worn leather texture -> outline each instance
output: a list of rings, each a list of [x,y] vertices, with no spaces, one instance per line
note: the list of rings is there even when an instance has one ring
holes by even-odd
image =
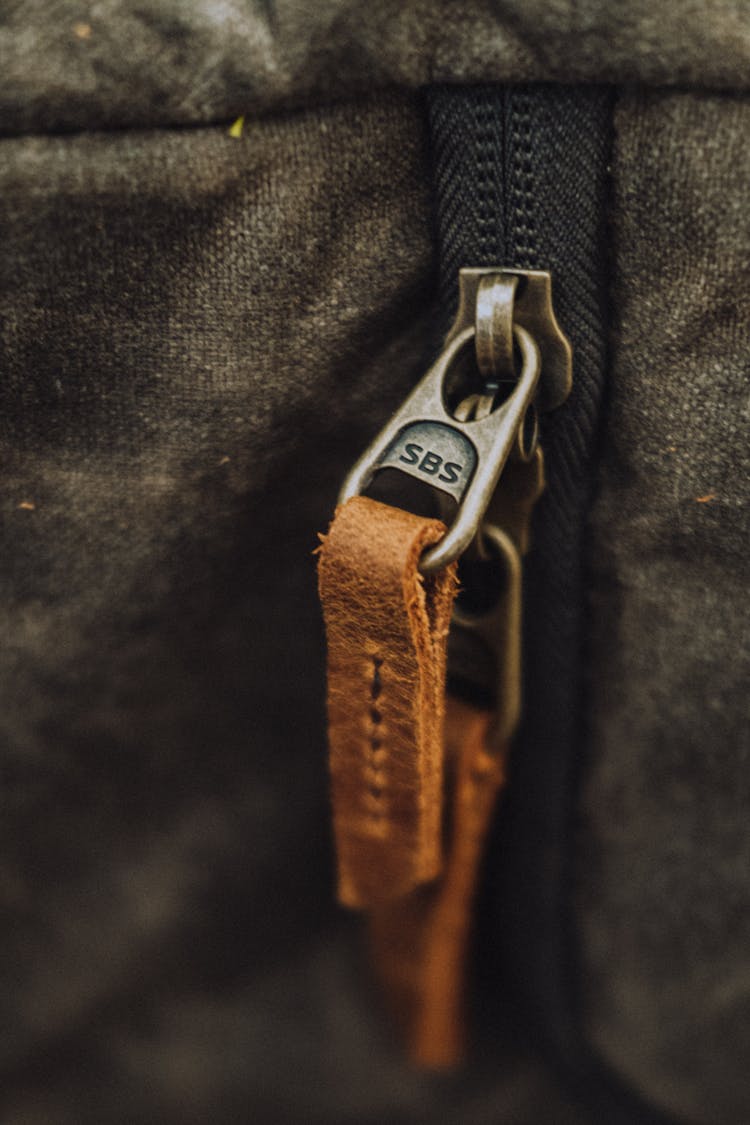
[[[456,563],[425,579],[418,570],[421,554],[445,535],[445,524],[357,495],[339,507],[319,551],[319,588],[326,630],[328,743],[334,839],[337,859],[339,900],[347,906],[368,910],[402,897],[440,875],[443,863],[444,725],[447,637],[457,586]]]
[[[458,586],[456,563],[424,579],[418,570],[421,554],[445,535],[445,524],[357,495],[339,507],[319,551],[319,589],[326,628],[328,737],[332,812],[340,902],[367,912],[373,963],[385,1006],[390,1007],[411,1060],[421,1067],[448,1068],[462,1063],[466,1047],[466,980],[477,883],[496,795],[504,776],[508,745],[493,745],[493,713],[446,696],[446,649],[451,613]]]
[[[446,794],[444,804],[445,857],[440,877],[433,885],[418,888],[402,902],[386,903],[370,915],[370,938],[373,961],[385,994],[384,998],[398,1024],[409,1056],[418,1066],[434,1069],[453,1068],[465,1061],[470,1034],[467,1024],[467,982],[476,914],[476,893],[497,795],[505,779],[508,745],[497,741],[493,730],[495,714],[450,695],[446,702],[444,750],[446,761]]]

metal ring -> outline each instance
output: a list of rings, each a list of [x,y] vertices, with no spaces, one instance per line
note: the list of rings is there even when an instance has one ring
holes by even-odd
[[[519,428],[514,454],[514,458],[524,463],[530,462],[536,452],[539,439],[539,423],[538,412],[535,404],[531,403],[526,412]],[[530,420],[530,429],[527,435],[527,424]]]
[[[514,432],[503,439],[503,454],[499,464],[483,465],[482,461],[492,449],[488,449],[480,459],[473,479],[460,503],[456,517],[443,538],[423,553],[418,567],[423,574],[434,573],[451,563],[466,550],[480,526],[509,455],[518,441],[517,426]],[[502,428],[502,412],[520,393],[530,395],[526,408],[530,408],[537,390],[540,367],[539,348],[531,334],[519,325],[514,325],[514,334],[523,358],[523,364],[516,388],[509,399],[485,419],[464,423],[470,435],[471,427],[484,428],[492,417],[498,416]]]

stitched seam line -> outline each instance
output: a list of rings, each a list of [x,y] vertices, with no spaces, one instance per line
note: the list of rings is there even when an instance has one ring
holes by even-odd
[[[384,768],[386,752],[383,746],[382,717],[382,708],[379,702],[383,688],[381,672],[383,661],[382,657],[372,656],[372,675],[370,683],[370,700],[369,711],[370,727],[366,769],[368,805],[368,813],[373,820],[381,820],[385,815],[385,790],[386,780]]]

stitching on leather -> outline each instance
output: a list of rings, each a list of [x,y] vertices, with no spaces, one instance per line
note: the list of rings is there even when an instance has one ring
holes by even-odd
[[[370,813],[373,819],[380,819],[385,815],[384,802],[385,779],[383,769],[385,754],[383,747],[382,710],[378,702],[383,690],[381,671],[383,659],[377,656],[372,656],[372,675],[370,685],[370,705],[369,710],[370,726],[368,765],[367,769],[369,805]]]

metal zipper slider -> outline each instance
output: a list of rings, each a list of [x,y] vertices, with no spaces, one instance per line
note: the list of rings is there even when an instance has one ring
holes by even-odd
[[[548,272],[466,268],[459,273],[460,295],[458,312],[440,356],[348,474],[339,497],[340,503],[367,491],[379,470],[391,468],[420,480],[454,502],[455,512],[443,539],[424,553],[419,566],[424,574],[437,572],[464,553],[475,539],[509,457],[528,462],[534,457],[537,442],[536,409],[550,410],[565,400],[571,384],[571,350],[555,319],[551,302],[551,278]]]

